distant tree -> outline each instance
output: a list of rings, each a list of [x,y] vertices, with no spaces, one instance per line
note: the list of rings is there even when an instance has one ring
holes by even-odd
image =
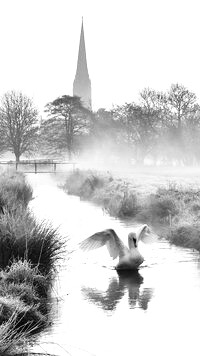
[[[169,91],[165,92],[161,92],[146,88],[140,93],[141,105],[145,108],[147,112],[151,113],[153,110],[157,117],[164,126],[169,127],[173,126],[180,130],[185,122],[190,118],[192,113],[196,112],[197,99],[195,94],[183,86],[184,85],[176,84],[172,84]]]
[[[196,110],[196,104],[197,99],[195,94],[187,89],[182,85],[178,84],[172,84],[170,89],[168,93],[167,94],[167,99],[169,110],[169,117],[170,117],[173,124],[178,130],[180,134],[183,124],[187,123],[187,120],[190,120],[191,116]]]
[[[195,115],[198,112],[199,108],[197,104],[197,99],[195,94],[183,86],[184,85],[176,84],[172,84],[170,90],[164,94],[160,95],[160,102],[162,102],[164,120],[163,121],[163,127],[162,134],[163,136],[161,142],[162,147],[160,147],[161,150],[169,163],[173,161],[184,164],[188,156],[189,149],[188,146],[189,140],[187,139],[187,135],[192,132],[192,126],[194,129],[194,122],[196,126],[199,115]]]
[[[71,159],[73,153],[76,149],[78,144],[78,140],[80,137],[88,132],[89,124],[89,119],[91,115],[91,112],[83,106],[80,97],[64,95],[58,98],[51,102],[46,105],[46,110],[45,110],[48,114],[48,119],[44,121],[41,126],[41,135],[43,142],[45,142],[48,147],[55,152],[66,150],[68,154],[69,159]]]
[[[195,111],[191,114],[190,115],[182,131],[182,139],[184,143],[185,148],[182,153],[182,161],[184,165],[196,165],[200,163],[200,107],[197,103],[197,105],[195,105]]]
[[[118,124],[113,117],[112,110],[107,110],[104,108],[99,108],[95,113],[94,111],[91,118],[89,134],[87,138],[87,141],[84,148],[84,152],[87,159],[90,157],[92,159],[96,162],[101,161],[104,166],[108,168],[112,165],[118,161],[118,147],[117,142]]]
[[[152,150],[155,144],[157,137],[157,128],[159,120],[156,115],[157,114],[156,110],[146,108],[144,105],[138,105],[134,103],[126,103],[125,105],[119,106],[114,109],[113,114],[116,120],[120,122],[121,126],[120,140],[122,140],[127,147],[127,151],[133,159],[133,156],[138,164],[143,164],[145,158]]]
[[[96,142],[98,142],[98,145],[104,145],[106,141],[110,141],[106,143],[108,143],[115,140],[116,138],[116,131],[117,127],[116,126],[116,122],[113,118],[113,112],[104,108],[99,108],[94,114],[92,118],[90,126],[90,130],[91,138]]]
[[[190,152],[192,148],[191,144],[192,140],[192,137],[188,137],[197,125],[199,118],[198,112],[199,108],[196,101],[196,95],[192,92],[191,92],[182,85],[178,84],[172,84],[169,91],[165,92],[161,92],[150,89],[144,89],[140,94],[141,104],[150,115],[153,110],[156,115],[157,125],[157,131],[158,135],[157,139],[157,143],[154,148],[154,156],[157,156],[166,162],[171,163],[174,161],[181,163],[185,162],[189,153],[188,145],[190,141]]]
[[[35,149],[38,132],[38,112],[34,106],[32,100],[25,95],[20,92],[11,91],[4,94],[1,100],[0,109],[0,130],[1,148],[5,151],[10,151],[14,153],[16,158],[16,162],[20,160],[20,156],[25,153],[31,153]]]

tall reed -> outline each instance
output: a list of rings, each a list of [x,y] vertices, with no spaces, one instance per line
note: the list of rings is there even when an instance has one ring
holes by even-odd
[[[65,243],[55,228],[45,222],[37,222],[31,213],[23,208],[19,208],[19,210],[14,212],[10,212],[6,210],[4,215],[0,218],[0,268],[4,269],[16,259],[21,259],[30,260],[33,265],[38,267],[41,272],[46,275],[55,268],[55,264],[61,257]]]
[[[13,211],[13,210],[17,209],[19,205],[21,205],[26,208],[29,202],[32,198],[33,191],[32,188],[27,182],[24,175],[20,173],[11,174],[5,173],[1,175],[0,176],[0,206],[1,206],[8,209]]]
[[[28,209],[28,204],[32,197],[32,189],[22,174],[4,174],[0,176],[0,282],[0,355],[9,355],[19,349],[20,353],[31,335],[40,331],[49,324],[49,318],[48,314],[49,308],[48,292],[51,282],[51,278],[56,266],[57,261],[62,257],[63,248],[65,244],[58,232],[58,231],[44,221],[39,223],[34,217]]]

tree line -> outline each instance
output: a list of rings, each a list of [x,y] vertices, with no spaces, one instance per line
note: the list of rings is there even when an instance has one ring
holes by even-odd
[[[21,155],[27,155],[59,157],[77,157],[81,154],[93,152],[96,148],[100,151],[107,148],[109,153],[104,159],[112,161],[113,157],[117,159],[123,155],[125,163],[142,165],[147,159],[153,163],[170,164],[174,163],[184,165],[200,165],[200,106],[197,101],[196,95],[180,84],[172,84],[168,91],[162,92],[147,88],[140,92],[138,101],[114,106],[109,110],[102,108],[93,112],[84,107],[79,97],[66,95],[57,98],[45,106],[46,118],[42,119],[30,98],[20,92],[11,91],[3,95],[0,105],[0,153],[11,151],[19,162]]]

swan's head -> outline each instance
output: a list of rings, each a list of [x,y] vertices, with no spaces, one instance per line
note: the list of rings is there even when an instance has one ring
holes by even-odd
[[[128,234],[128,242],[130,250],[132,248],[136,248],[138,247],[138,243],[136,233],[132,232]]]

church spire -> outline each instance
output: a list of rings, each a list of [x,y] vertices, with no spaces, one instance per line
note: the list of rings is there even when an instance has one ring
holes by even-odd
[[[83,103],[87,108],[91,109],[91,82],[89,76],[87,64],[86,52],[85,43],[84,32],[83,19],[82,17],[82,22],[80,38],[78,57],[76,73],[73,85],[73,95],[76,96],[74,95],[81,97]]]

